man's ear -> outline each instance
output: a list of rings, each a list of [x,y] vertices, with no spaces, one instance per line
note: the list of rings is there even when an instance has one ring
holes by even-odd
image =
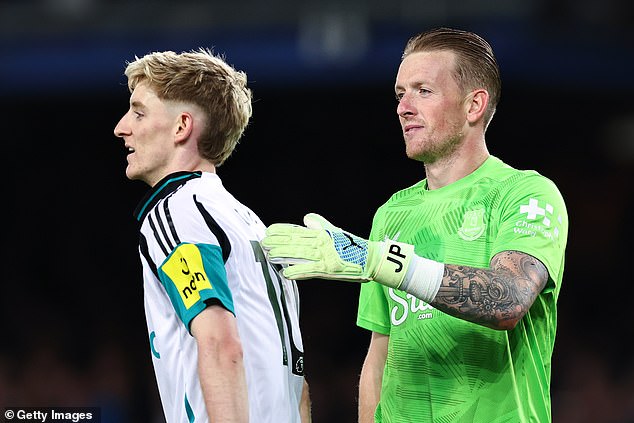
[[[186,141],[191,135],[193,130],[193,126],[194,120],[192,116],[189,112],[181,112],[177,117],[175,127],[174,138],[176,143],[180,143]]]
[[[470,94],[467,99],[467,120],[472,124],[473,124],[482,119],[486,111],[488,105],[489,99],[489,94],[486,90],[482,89],[477,89]]]

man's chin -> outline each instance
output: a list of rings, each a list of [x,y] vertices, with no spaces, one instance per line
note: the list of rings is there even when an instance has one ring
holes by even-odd
[[[408,158],[417,161],[425,163],[432,163],[437,160],[437,159],[438,158],[431,154],[425,153],[427,152],[414,151],[406,150],[406,154]]]
[[[130,180],[142,180],[142,178],[140,174],[130,167],[128,165],[128,168],[126,168],[126,177]]]

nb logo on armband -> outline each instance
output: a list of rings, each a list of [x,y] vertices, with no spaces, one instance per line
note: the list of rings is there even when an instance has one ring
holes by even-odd
[[[181,271],[184,276],[189,278],[189,284],[184,286],[181,291],[181,294],[186,301],[197,289],[197,282],[202,282],[206,281],[205,275],[201,272],[191,272],[187,264],[186,260],[183,258],[180,260],[184,263],[184,267]]]
[[[171,254],[161,268],[171,282],[172,286],[176,290],[185,309],[190,309],[196,302],[200,300],[200,291],[213,288],[206,274],[201,253],[198,247],[193,244],[183,243]]]

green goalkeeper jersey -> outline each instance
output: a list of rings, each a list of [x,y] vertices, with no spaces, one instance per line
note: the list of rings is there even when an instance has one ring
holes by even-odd
[[[413,244],[418,255],[445,263],[488,268],[493,255],[506,250],[522,251],[539,259],[549,271],[549,280],[529,311],[514,329],[506,331],[493,330],[446,314],[407,293],[370,282],[361,286],[357,323],[360,327],[389,336],[388,354],[383,376],[380,402],[375,413],[375,421],[384,423],[461,422],[551,422],[550,389],[551,359],[554,345],[557,317],[556,305],[561,286],[568,227],[567,212],[561,194],[551,181],[535,172],[517,170],[490,156],[476,171],[454,183],[436,190],[426,190],[426,180],[394,194],[375,214],[370,239],[377,241],[387,238]]]

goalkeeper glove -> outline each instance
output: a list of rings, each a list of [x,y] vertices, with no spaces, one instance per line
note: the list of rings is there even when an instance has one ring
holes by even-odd
[[[360,282],[366,282],[372,280],[392,288],[404,290],[428,302],[432,300],[438,291],[444,270],[444,264],[416,256],[413,245],[390,240],[380,241],[369,241],[338,228],[319,215],[311,213],[304,217],[305,227],[288,224],[274,224],[269,227],[261,244],[269,259],[272,263],[288,265],[283,272],[285,277],[292,279],[318,278]]]

